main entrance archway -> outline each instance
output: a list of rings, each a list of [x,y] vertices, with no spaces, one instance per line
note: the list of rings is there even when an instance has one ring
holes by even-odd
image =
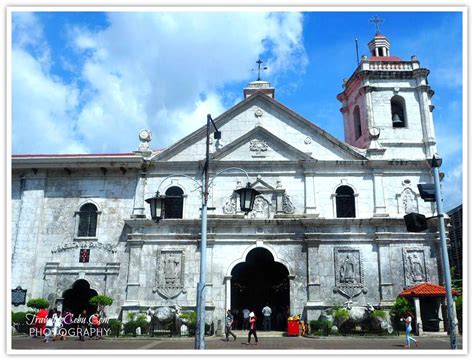
[[[268,303],[272,310],[272,329],[277,330],[285,330],[287,312],[290,303],[289,294],[289,281],[288,277],[289,273],[286,267],[282,264],[274,261],[272,254],[266,248],[256,248],[249,252],[245,262],[237,264],[232,270],[231,287],[231,310],[238,310],[237,323],[237,327],[241,329],[242,321],[242,309],[247,308],[255,312],[257,319],[257,327],[261,329],[263,317],[261,312],[263,307]]]
[[[63,311],[70,310],[75,316],[79,315],[84,309],[88,311],[88,316],[96,312],[96,308],[88,303],[90,299],[98,294],[95,290],[91,289],[89,283],[83,279],[75,281],[71,288],[63,292]]]

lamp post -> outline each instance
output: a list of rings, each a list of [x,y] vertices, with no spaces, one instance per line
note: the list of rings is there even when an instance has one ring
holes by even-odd
[[[450,339],[451,349],[457,349],[455,329],[456,326],[454,321],[453,302],[450,271],[448,254],[445,233],[445,229],[443,209],[443,205],[441,195],[439,175],[439,168],[442,163],[442,159],[433,155],[431,162],[431,167],[433,171],[435,198],[437,209],[437,215],[439,223],[439,229],[443,267],[448,313],[448,318]]]
[[[247,186],[234,191],[240,196],[240,206],[242,211],[246,213],[252,211],[256,195],[261,194],[251,187],[248,174],[241,168],[235,167],[227,168],[216,174],[210,182],[209,179],[209,165],[210,161],[209,150],[210,128],[211,124],[215,128],[214,137],[217,140],[221,138],[221,132],[217,130],[216,126],[210,114],[207,116],[206,137],[206,157],[202,174],[202,183],[200,184],[192,178],[184,174],[175,174],[164,178],[159,186],[155,196],[147,199],[146,202],[150,204],[151,218],[157,223],[166,213],[164,201],[166,197],[159,194],[159,190],[164,181],[170,177],[178,175],[189,178],[196,183],[202,188],[201,219],[200,261],[200,266],[199,281],[197,285],[196,306],[196,311],[197,321],[195,339],[195,349],[205,349],[205,296],[206,278],[207,234],[207,207],[209,191],[209,186],[217,176],[226,171],[233,170],[238,170],[244,172],[247,178]]]

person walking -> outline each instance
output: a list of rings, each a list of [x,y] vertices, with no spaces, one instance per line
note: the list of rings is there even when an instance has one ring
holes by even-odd
[[[268,302],[265,307],[262,309],[263,319],[263,327],[264,331],[270,331],[271,327],[271,317],[272,311],[268,304]]]
[[[230,310],[228,310],[226,315],[225,322],[225,329],[226,341],[229,341],[229,334],[233,336],[234,340],[234,342],[237,338],[237,337],[232,331],[232,327],[234,320],[234,318]]]
[[[94,313],[91,319],[92,326],[91,339],[95,333],[95,339],[98,340],[99,338],[100,327],[101,323],[100,318],[98,312]]]
[[[411,344],[410,345],[410,341],[413,341],[415,344],[415,346],[418,346],[418,344],[416,340],[412,337],[410,335],[412,328],[411,323],[413,319],[413,315],[409,312],[408,313],[407,311],[406,316],[407,317],[400,319],[405,322],[406,330],[406,343],[405,347],[410,348]]]
[[[242,329],[243,331],[249,330],[249,316],[250,310],[248,308],[244,308],[242,311],[243,322]]]
[[[51,308],[48,312],[47,318],[45,326],[44,337],[44,342],[48,343],[53,331],[54,325],[53,318],[54,312]]]
[[[87,312],[85,308],[77,319],[77,323],[78,329],[77,331],[79,336],[79,340],[84,342],[85,340],[85,334],[89,332],[87,332],[88,328],[87,323],[88,325]]]
[[[256,317],[254,313],[255,312],[250,312],[249,317],[249,326],[248,340],[247,345],[251,344],[250,343],[252,333],[254,335],[255,343],[258,344],[258,338],[256,332]]]
[[[55,341],[59,339],[61,335],[60,336],[60,332],[62,324],[61,315],[59,311],[55,310],[53,316],[53,341]]]

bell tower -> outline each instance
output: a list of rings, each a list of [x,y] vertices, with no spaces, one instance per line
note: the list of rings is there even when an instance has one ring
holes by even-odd
[[[436,151],[436,145],[432,114],[434,107],[430,101],[435,92],[430,88],[427,78],[430,70],[421,67],[417,57],[413,56],[407,61],[391,55],[390,50],[391,44],[388,38],[380,33],[377,24],[377,31],[374,37],[368,44],[370,52],[370,57],[363,55],[359,65],[349,79],[344,79],[343,90],[336,98],[342,103],[341,111],[344,119],[345,142],[359,148],[366,149],[368,158],[397,159],[424,159],[431,158]]]

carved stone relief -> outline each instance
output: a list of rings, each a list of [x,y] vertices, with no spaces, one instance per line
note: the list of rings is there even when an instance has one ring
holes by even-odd
[[[406,286],[410,285],[423,282],[427,282],[425,259],[424,250],[420,248],[404,248],[403,252],[405,280]]]
[[[280,180],[277,181],[276,188],[266,182],[259,176],[257,181],[251,186],[258,190],[261,194],[257,196],[254,205],[254,210],[249,213],[248,217],[253,218],[262,218],[266,219],[273,218],[276,213],[295,214],[295,207],[292,202],[290,197],[283,188]],[[236,193],[232,193],[229,198],[225,199],[222,208],[224,214],[234,215],[240,213],[241,213],[238,198]],[[238,183],[236,188],[242,187]]]
[[[184,290],[184,255],[182,250],[162,250],[158,252],[158,264],[155,283],[154,292],[157,292],[165,298],[173,298],[179,295]]]
[[[417,213],[418,211],[418,207],[416,198],[416,194],[409,188],[407,188],[401,193],[400,197],[402,204],[403,209],[406,214],[414,212]]]
[[[252,218],[262,218],[266,219],[270,218],[270,206],[269,202],[262,196],[260,195],[256,197],[253,208],[253,211],[249,213],[249,217]]]
[[[51,253],[58,253],[66,251],[70,249],[87,248],[99,248],[109,252],[113,254],[117,252],[116,248],[110,244],[97,241],[75,241],[73,242],[67,242],[52,249]]]
[[[250,141],[250,145],[249,147],[250,151],[255,152],[257,156],[261,156],[265,155],[262,153],[265,152],[268,150],[268,146],[265,140],[254,139]]]
[[[367,290],[364,286],[364,271],[362,257],[358,249],[347,247],[336,247],[334,250],[335,278],[335,287],[333,291],[342,295],[350,300],[362,293],[367,293]]]
[[[288,195],[285,193],[283,197],[283,207],[282,209],[285,214],[293,214],[295,210],[295,208],[292,203]]]

